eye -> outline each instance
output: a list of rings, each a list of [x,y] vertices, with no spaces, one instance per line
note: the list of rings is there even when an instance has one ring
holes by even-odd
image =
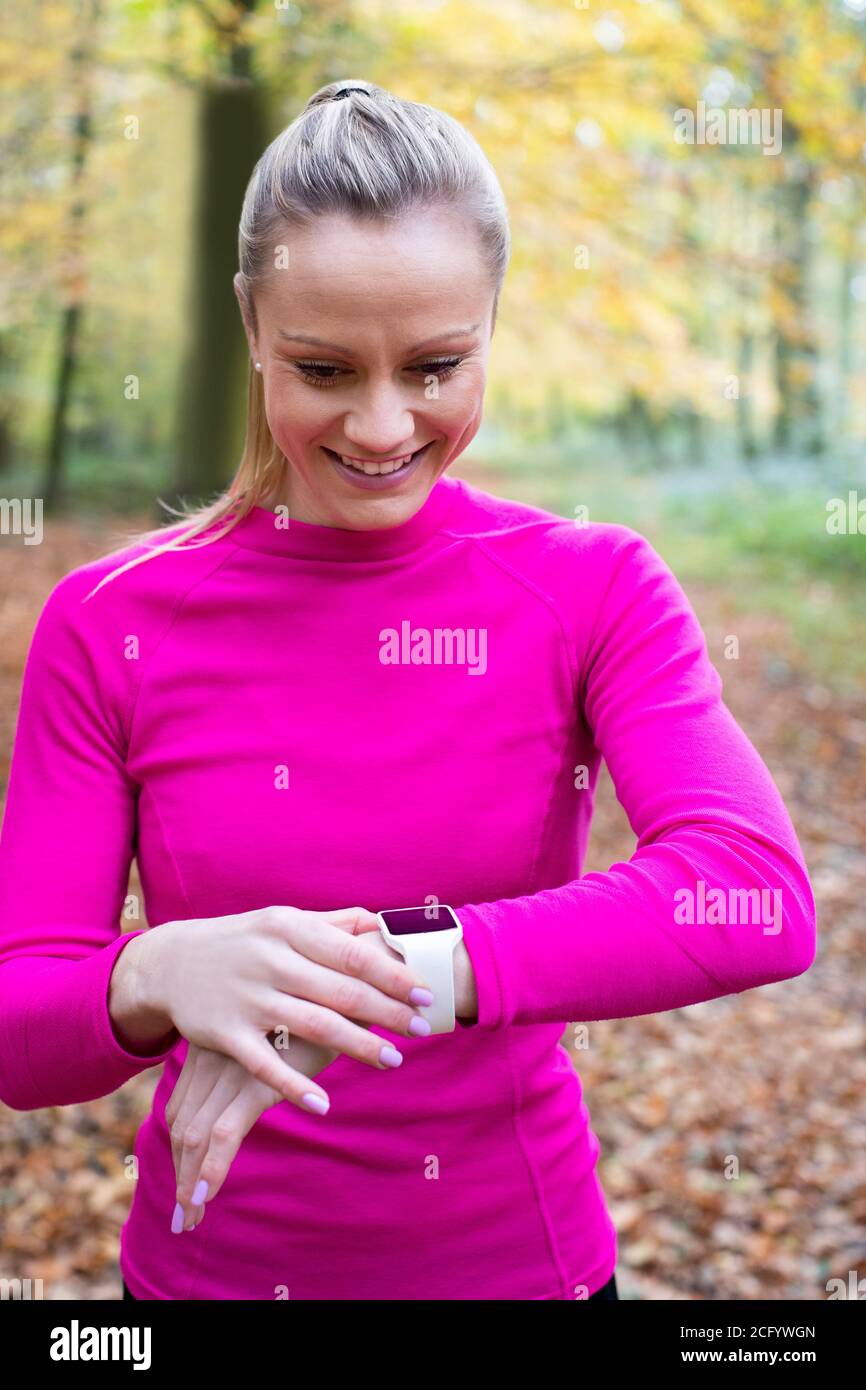
[[[333,384],[337,377],[320,375],[325,372],[337,372],[341,370],[333,364],[299,361],[294,364],[300,376],[316,385],[325,386]]]
[[[440,379],[449,377],[461,364],[464,359],[458,356],[421,364],[414,369],[426,375],[437,375]]]
[[[342,369],[331,363],[298,360],[293,364],[302,378],[319,387],[325,387],[335,384]],[[434,375],[446,380],[457,369],[464,359],[459,356],[417,364],[408,370],[423,376]],[[334,375],[324,375],[327,373],[334,373]]]

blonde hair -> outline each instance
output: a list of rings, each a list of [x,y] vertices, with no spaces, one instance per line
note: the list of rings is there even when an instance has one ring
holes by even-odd
[[[256,331],[255,293],[273,269],[273,251],[286,227],[303,226],[319,215],[339,213],[370,220],[397,218],[412,209],[448,204],[470,213],[494,292],[491,331],[495,323],[499,296],[509,260],[511,244],[506,203],[494,169],[475,138],[454,118],[432,106],[398,98],[374,83],[352,80],[328,83],[313,94],[300,114],[271,142],[257,162],[246,189],[239,225],[239,285],[251,326]],[[121,549],[135,541],[148,549],[103,577],[86,598],[124,571],[169,550],[193,548],[223,538],[257,503],[285,481],[288,463],[272,437],[266,418],[262,377],[250,361],[246,434],[242,457],[232,482],[212,503],[179,512],[162,503],[182,519],[177,534],[162,542],[166,525],[128,536]]]

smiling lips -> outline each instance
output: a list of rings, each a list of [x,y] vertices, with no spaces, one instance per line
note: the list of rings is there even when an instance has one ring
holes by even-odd
[[[411,461],[420,450],[392,459],[374,462],[365,460],[357,459],[341,454],[335,454],[345,466],[350,467],[369,476],[376,476],[389,474],[397,471]]]

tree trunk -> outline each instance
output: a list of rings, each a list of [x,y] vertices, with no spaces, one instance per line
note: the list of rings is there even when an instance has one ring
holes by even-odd
[[[738,362],[737,366],[739,385],[739,392],[737,400],[737,430],[740,455],[750,467],[759,453],[754,434],[751,404],[750,384],[754,358],[754,336],[749,330],[741,329],[739,335]]]
[[[71,184],[74,192],[65,239],[68,250],[63,281],[65,305],[62,317],[51,426],[46,455],[42,492],[44,508],[49,512],[55,510],[62,498],[64,465],[67,448],[67,419],[77,361],[86,285],[84,244],[86,208],[83,195],[83,178],[92,137],[91,124],[90,73],[92,39],[100,19],[100,0],[93,0],[82,16],[82,35],[71,54],[72,84],[77,93]]]
[[[824,445],[817,377],[818,353],[808,307],[810,205],[813,173],[805,165],[802,171],[776,189],[776,260],[774,276],[778,304],[785,306],[776,310],[776,379],[778,398],[774,440],[777,450],[793,448],[812,454],[823,453]]]
[[[199,167],[191,250],[192,257],[187,344],[179,391],[178,451],[174,477],[176,492],[165,499],[176,506],[180,500],[206,502],[227,484],[237,467],[242,449],[248,363],[248,348],[232,283],[237,269],[238,224],[244,192],[256,161],[268,143],[265,93],[250,78],[250,52],[238,41],[230,48],[231,77],[207,79],[201,93]]]

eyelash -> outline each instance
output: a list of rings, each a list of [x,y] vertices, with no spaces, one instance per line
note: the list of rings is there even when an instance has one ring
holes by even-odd
[[[296,370],[303,379],[319,387],[328,387],[337,383],[338,377],[320,377],[305,369],[317,367],[332,371],[339,371],[338,367],[331,363],[305,361],[295,363]],[[441,379],[448,379],[462,363],[464,359],[460,356],[420,364],[411,370],[436,375]]]

